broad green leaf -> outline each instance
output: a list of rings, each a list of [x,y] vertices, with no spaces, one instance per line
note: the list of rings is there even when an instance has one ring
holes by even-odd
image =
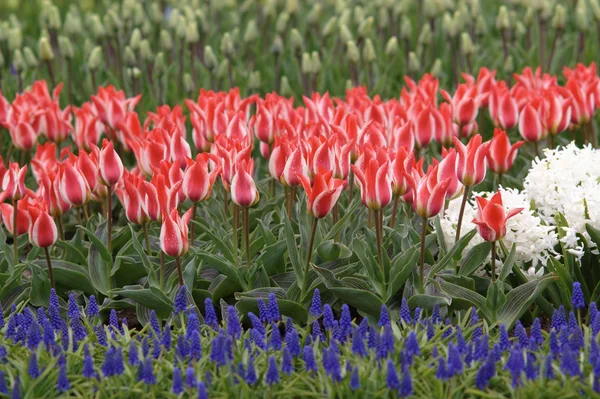
[[[285,272],[285,263],[284,254],[287,249],[287,245],[286,241],[279,241],[265,248],[263,252],[259,256],[257,260],[260,260],[264,269],[269,276],[276,274]]]
[[[504,305],[498,313],[497,324],[505,324],[508,329],[510,329],[516,321],[536,299],[555,279],[554,275],[549,274],[537,279],[529,282],[513,289],[506,294],[506,301]]]
[[[107,241],[107,222],[102,222],[94,234],[93,232],[82,226],[78,227],[85,232],[92,243],[89,247],[88,254],[88,265],[90,279],[96,290],[108,297],[108,293],[110,285],[109,277],[111,272],[112,260],[104,243]]]
[[[424,294],[417,294],[410,297],[408,301],[408,305],[412,308],[418,307],[422,309],[433,309],[434,305],[447,306],[451,305],[451,300],[443,296],[435,296]]]
[[[434,222],[435,231],[439,249],[440,247],[440,255],[442,256],[448,252],[448,250],[443,233],[442,227],[441,226],[440,217],[439,215],[435,217]]]
[[[52,259],[51,263],[53,270],[56,284],[62,285],[66,287],[84,292],[87,294],[95,294],[96,290],[91,282],[86,268],[77,264],[58,259]],[[46,260],[39,259],[33,262],[43,269],[47,269],[47,265]]]
[[[28,263],[28,266],[32,274],[31,278],[31,282],[30,301],[32,305],[40,307],[47,307],[50,295],[50,289],[51,287],[49,278],[47,273],[39,266],[34,263]]]
[[[558,284],[560,294],[563,300],[563,304],[568,310],[571,305],[571,289],[573,282],[566,265],[565,265],[560,261],[550,256],[547,266],[549,271],[556,274],[559,278],[556,282],[557,286]]]
[[[419,251],[418,246],[414,246],[392,261],[392,267],[390,273],[390,281],[387,287],[386,302],[390,300],[400,289],[405,284],[412,272],[416,270],[415,268],[419,257]]]
[[[478,269],[487,258],[490,253],[492,246],[490,242],[485,241],[485,242],[479,244],[470,249],[466,256],[462,259],[458,274],[464,276],[469,276]]]
[[[302,267],[298,252],[298,248],[293,230],[292,229],[291,222],[286,218],[284,223],[284,227],[285,237],[287,245],[288,255],[294,271],[297,277],[297,284],[300,289],[304,276],[304,271]]]
[[[475,235],[476,230],[474,229],[463,236],[459,240],[436,264],[432,266],[429,276],[433,278],[442,270],[449,266],[452,260],[457,254],[461,254],[464,249]]]
[[[489,317],[485,311],[486,299],[481,295],[476,292],[452,283],[447,282],[443,280],[439,282],[434,283],[439,285],[440,290],[452,298],[464,301],[480,310],[484,316],[489,322]]]
[[[277,301],[280,312],[283,316],[291,317],[294,321],[301,324],[305,324],[308,319],[308,314],[304,306],[296,302],[290,301],[291,300],[278,299]],[[235,306],[237,311],[241,314],[245,316],[250,312],[258,314],[258,299],[256,298],[244,297],[239,300]]]
[[[246,286],[245,285],[240,276],[239,272],[233,265],[226,261],[204,250],[200,249],[196,249],[196,255],[199,259],[203,261],[203,267],[211,267],[217,270],[226,276],[232,279],[242,286]]]
[[[67,241],[62,241],[60,240],[55,243],[55,246],[65,249],[65,260],[69,260],[77,264],[83,265],[87,265],[87,260],[84,254],[76,247]]]
[[[501,272],[498,278],[500,281],[504,281],[507,278],[511,271],[514,265],[514,260],[516,252],[516,245],[514,242],[509,253],[505,259],[502,268]]]
[[[201,232],[205,234],[209,237],[209,241],[218,249],[225,258],[231,262],[235,261],[234,260],[234,256],[231,250],[230,245],[227,244],[216,235],[213,232],[210,227],[201,222],[197,220],[191,221],[199,228],[198,232]]]
[[[148,256],[140,243],[138,236],[133,229],[133,225],[129,224],[129,228],[131,231],[131,241],[134,249],[137,253],[141,260],[142,265],[146,270],[148,277],[148,282],[151,287],[159,287],[160,283],[153,265],[150,261]]]
[[[491,319],[492,322],[495,322],[498,312],[505,303],[506,299],[504,292],[503,285],[502,281],[498,280],[490,283],[488,289],[486,299],[486,310]]]
[[[373,255],[368,245],[361,239],[353,239],[353,248],[365,270],[367,272],[374,287],[381,297],[383,297],[385,285],[384,277],[381,268],[379,264]]]
[[[144,288],[139,285],[135,286],[126,286],[121,289],[113,290],[112,293],[134,300],[135,302],[155,311],[160,318],[167,318],[173,310],[173,303],[163,292],[158,289],[152,288]]]
[[[330,240],[334,238],[343,227],[347,225],[348,221],[354,216],[356,208],[359,206],[360,202],[355,202],[350,208],[346,210],[346,214],[341,218],[338,221],[335,225],[333,225],[326,235],[323,237],[322,241]]]

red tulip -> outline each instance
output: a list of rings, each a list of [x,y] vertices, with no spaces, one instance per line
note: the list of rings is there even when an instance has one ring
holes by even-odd
[[[286,138],[277,136],[275,138],[275,143],[269,158],[269,173],[271,177],[279,181],[282,175],[288,158],[290,153],[290,149]]]
[[[206,153],[202,153],[197,156],[195,161],[187,157],[187,168],[184,175],[182,183],[182,189],[185,196],[192,202],[198,202],[206,200],[210,196],[214,183],[222,168],[220,164],[220,159],[214,155]],[[208,166],[208,162],[210,158],[216,165],[209,173]]]
[[[274,139],[274,129],[273,116],[269,110],[263,105],[257,104],[257,111],[256,115],[252,118],[251,124],[253,127],[255,135],[259,141],[270,144],[272,144]]]
[[[254,169],[254,165],[252,160],[249,161],[243,160],[237,164],[235,173],[231,183],[231,197],[233,202],[239,206],[246,207],[255,205],[259,199],[259,194],[252,176]]]
[[[32,126],[28,123],[21,122],[14,126],[10,126],[8,127],[12,142],[16,148],[22,151],[31,151],[37,142],[37,135]]]
[[[300,146],[298,146],[292,152],[287,159],[283,172],[280,178],[282,183],[286,186],[290,187],[294,187],[300,185],[301,181],[298,177],[298,175],[308,175],[308,168],[307,163],[302,154]]]
[[[420,176],[417,171],[413,171],[412,175],[406,174],[406,178],[413,190],[413,208],[418,215],[423,218],[429,218],[435,216],[441,212],[445,201],[448,188],[451,182],[451,178],[447,178],[441,182],[437,180],[438,169],[437,165],[429,168],[428,172],[424,176]]]
[[[58,238],[58,234],[57,227],[52,217],[44,210],[35,210],[37,211],[30,210],[31,219],[31,224],[29,230],[29,238],[32,244],[41,248],[46,248],[54,244]]]
[[[75,126],[72,135],[75,145],[79,148],[83,148],[88,151],[91,149],[91,144],[96,145],[103,130],[102,124],[99,121],[98,116],[94,115],[88,102],[87,104],[80,109],[73,107],[75,118]]]
[[[104,138],[99,158],[99,164],[100,176],[103,184],[111,187],[117,184],[121,179],[123,175],[123,164],[119,156],[115,150],[113,142],[110,142]]]
[[[75,163],[76,167],[85,179],[90,192],[95,192],[98,187],[98,171],[99,167],[98,162],[98,148],[94,145],[92,146],[96,151],[89,154],[82,150],[79,151],[79,155],[80,156],[76,157],[72,154],[71,158]]]
[[[495,92],[490,97],[490,114],[496,125],[506,130],[510,130],[517,125],[519,118],[519,108],[516,100],[507,89],[502,95]]]
[[[457,152],[453,149],[447,150],[442,147],[442,155],[443,159],[439,163],[434,158],[434,165],[437,165],[437,174],[436,179],[429,179],[429,185],[432,190],[434,185],[439,181],[443,181],[450,178],[450,182],[446,194],[446,198],[450,200],[454,199],[460,195],[463,190],[463,186],[458,179],[456,172]]]
[[[501,193],[497,192],[490,200],[480,197],[476,197],[477,205],[477,216],[472,222],[476,225],[476,229],[483,239],[491,242],[500,240],[506,235],[506,221],[510,218],[521,212],[524,208],[513,209],[506,213],[502,202]]]
[[[434,114],[437,110],[431,106],[426,107],[417,116],[414,124],[415,142],[417,148],[425,148],[431,141],[434,138],[436,130],[436,120]],[[443,120],[443,117],[440,117],[440,120]]]
[[[59,217],[70,209],[70,204],[64,201],[64,200],[60,194],[59,187],[59,182],[58,175],[54,173],[48,174],[42,173],[40,180],[41,192],[41,196],[49,209],[50,215],[54,217]]]
[[[567,128],[571,122],[572,98],[565,99],[556,91],[551,92],[547,92],[544,97],[545,103],[544,123],[548,130],[549,134],[555,135],[567,129]]]
[[[126,217],[131,223],[144,225],[149,219],[149,218],[144,208],[144,200],[143,196],[145,193],[144,181],[139,174],[130,173],[126,171],[122,180],[122,184],[117,185],[115,189],[115,193],[121,202],[125,211]]]
[[[464,186],[473,186],[479,184],[484,180],[486,173],[486,157],[489,150],[490,142],[482,143],[482,137],[477,133],[469,142],[466,147],[457,137],[453,138],[457,154],[456,173],[459,180]]]
[[[510,169],[517,155],[517,151],[526,141],[518,141],[512,146],[506,133],[504,130],[496,128],[494,131],[494,137],[492,138],[487,157],[488,166],[494,173],[501,174],[507,173]]]
[[[532,104],[528,103],[521,112],[518,125],[521,136],[526,140],[532,142],[536,142],[542,140],[546,134],[542,119],[539,111],[532,106]]]
[[[9,168],[3,176],[2,185],[3,192],[0,195],[0,203],[7,199],[18,200],[24,197],[27,191],[24,181],[27,170],[27,164],[20,169],[18,163],[11,163]]]
[[[405,173],[409,173],[413,166],[414,160],[413,152],[401,146],[396,153],[391,164],[392,176],[392,192],[394,197],[402,196],[405,195],[410,188],[407,183]]]
[[[74,166],[72,160],[67,160],[61,165],[59,173],[59,190],[63,200],[72,206],[78,207],[83,205],[90,199],[91,193],[83,174]]]
[[[470,87],[466,84],[459,84],[453,98],[446,91],[442,90],[441,91],[442,96],[452,105],[453,122],[460,126],[468,125],[475,121],[477,116],[480,99],[477,95],[478,90],[477,86],[472,86]]]
[[[28,210],[28,202],[26,198],[17,201],[17,236],[27,233],[30,225],[30,216]],[[0,206],[0,210],[2,215],[2,219],[5,226],[9,233],[14,237],[15,235],[13,224],[14,219],[13,206],[3,202]]]
[[[362,169],[355,165],[350,166],[357,177],[360,187],[363,204],[372,210],[378,211],[388,205],[392,197],[392,180],[389,171],[390,164],[389,159],[383,160],[379,160],[375,157],[364,158],[367,153],[365,153],[360,157],[363,157],[362,163],[360,159],[356,163],[362,167]]]
[[[333,171],[327,171],[321,167],[314,177],[312,186],[308,177],[304,175],[298,175],[307,194],[307,208],[309,213],[314,217],[318,219],[323,218],[330,212],[335,205],[344,187],[344,180],[338,179],[332,177]]]
[[[160,249],[167,255],[173,257],[179,257],[185,254],[189,249],[188,226],[191,216],[191,209],[189,210],[181,217],[176,209],[174,209],[169,213],[164,213],[162,216],[162,223],[160,235]]]

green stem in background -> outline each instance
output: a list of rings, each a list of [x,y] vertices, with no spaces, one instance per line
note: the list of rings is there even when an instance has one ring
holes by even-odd
[[[549,139],[549,147],[550,149],[554,149],[555,147],[555,138],[553,134],[549,134],[548,141]]]
[[[380,214],[381,214],[382,210],[374,210],[375,228],[377,245],[378,259],[379,265],[383,275],[384,269],[383,265],[382,236],[382,230]]]
[[[57,216],[56,219],[56,221],[60,238],[63,242],[65,238],[64,233],[64,228],[62,220],[62,216]]]
[[[54,275],[51,263],[50,253],[49,252],[48,247],[44,247],[44,250],[47,263],[49,277],[51,285],[51,288],[55,288]]]
[[[17,204],[17,200],[13,199],[12,201],[13,205],[13,233],[14,257],[15,265],[19,263],[18,258],[18,219]]]
[[[333,226],[334,226],[338,223],[339,219],[339,209],[337,201],[333,208],[332,212]],[[337,232],[334,238],[335,243],[336,242],[339,241],[339,231]]]
[[[196,217],[196,212],[197,204],[195,201],[192,206],[192,213],[191,218],[192,224],[191,222],[190,239],[190,243],[193,247],[195,235],[195,223],[192,223],[195,221]]]
[[[160,254],[160,273],[159,271],[160,277],[159,276],[160,287],[162,291],[164,289],[165,269],[165,255],[163,251],[161,251]]]
[[[179,282],[180,286],[184,286],[184,282],[181,268],[180,257],[176,257],[175,259]]]
[[[109,253],[111,253],[111,249],[112,227],[112,196],[113,188],[112,186],[108,186],[107,205],[107,226],[108,224],[107,232],[108,236],[107,247]],[[87,220],[87,216],[86,214],[86,218]],[[85,207],[84,210],[85,212]]]
[[[245,247],[246,255],[247,267],[249,268],[251,264],[250,243],[250,234],[249,217],[249,209],[248,207],[244,207],[242,208],[243,218]]]
[[[146,246],[146,250],[149,257],[151,254],[151,249],[148,231],[148,222],[144,223],[143,222],[142,226],[145,242]]]
[[[395,226],[395,221],[400,198],[398,195],[394,200],[392,211],[391,219],[390,222],[389,227],[393,229]]]
[[[238,234],[239,214],[239,210],[238,205],[234,203],[233,206],[233,216],[232,214],[233,222],[233,229],[232,227],[233,235],[234,257],[236,267],[238,264],[238,246],[239,248],[238,239]]]
[[[293,207],[296,195],[297,190],[297,186],[293,186],[290,191],[289,199],[288,204],[288,219],[291,220],[292,218]]]
[[[303,277],[303,281],[300,298],[303,299],[305,295],[308,288],[308,276],[310,268],[310,263],[312,258],[313,246],[317,228],[318,218],[313,218],[308,250],[307,255],[307,259],[306,263]]]
[[[496,241],[492,241],[491,244],[492,245],[491,252],[491,276],[492,282],[496,282]]]
[[[465,208],[468,198],[470,191],[471,186],[465,186],[464,189],[463,197],[460,209],[459,214],[456,231],[455,242],[457,242],[460,238],[462,221]]]
[[[425,251],[425,247],[427,228],[427,218],[423,217],[422,220],[421,244],[420,249],[420,265],[419,267],[420,287],[422,293],[424,290],[424,265]]]
[[[352,202],[353,198],[354,178],[354,174],[352,170],[350,168],[348,179],[348,189],[349,193],[348,202],[348,206],[350,206]]]

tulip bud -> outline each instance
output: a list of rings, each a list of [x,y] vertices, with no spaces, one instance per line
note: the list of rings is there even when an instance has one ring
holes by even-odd
[[[320,56],[318,52],[314,50],[311,54],[311,62],[312,72],[313,74],[317,74],[319,73],[321,69],[321,65]]]
[[[245,43],[249,43],[253,42],[259,38],[260,34],[257,27],[255,19],[250,19],[246,27],[246,29],[244,33],[243,40]]]
[[[288,13],[284,12],[283,12],[278,15],[276,22],[275,27],[277,33],[282,34],[286,32],[288,28],[289,19],[290,17]]]
[[[101,21],[99,16],[95,14],[94,14],[89,17],[87,25],[89,26],[91,32],[94,39],[102,39],[106,34],[105,28]]]
[[[342,24],[340,25],[339,26],[339,32],[340,40],[343,42],[353,41],[353,36],[347,25],[343,24]]]
[[[211,46],[205,46],[204,51],[204,56],[205,64],[208,70],[210,71],[214,71],[218,66],[218,61],[214,52]]]
[[[377,60],[375,49],[371,40],[371,39],[367,38],[364,45],[363,52],[363,59],[368,63],[373,63]]]
[[[389,15],[388,10],[384,7],[379,7],[378,12],[377,23],[378,21],[378,27],[381,29],[386,29],[389,25]]]
[[[14,50],[19,49],[22,47],[22,32],[20,28],[13,28],[8,31],[7,40],[8,38],[8,45],[9,51],[13,52]]]
[[[140,44],[142,39],[142,35],[140,30],[136,27],[132,32],[130,37],[129,46],[133,51],[138,51],[140,48]]]
[[[282,38],[278,35],[277,34],[273,41],[271,48],[271,53],[277,57],[281,55],[282,54],[284,50],[284,46]]]
[[[223,36],[221,42],[221,51],[226,58],[231,58],[234,54],[235,51],[233,41],[229,32],[226,32]]]
[[[467,57],[471,56],[474,53],[475,49],[470,36],[468,33],[464,32],[461,35],[461,51],[464,56]]]
[[[305,51],[302,55],[301,67],[303,75],[304,74],[311,74],[312,72],[312,64],[310,56],[310,54],[306,52]]]
[[[141,60],[147,63],[152,62],[154,58],[154,55],[151,49],[148,39],[145,39],[140,42],[140,54]]]
[[[293,28],[290,33],[290,43],[291,49],[293,54],[299,54],[303,51],[304,47],[304,40],[302,36],[299,31],[295,28]]]
[[[153,68],[156,73],[161,74],[166,70],[165,57],[163,52],[158,52],[154,60]]]
[[[153,24],[156,25],[160,25],[162,22],[163,16],[163,12],[159,3],[150,2],[149,13],[149,17]]]
[[[121,26],[121,21],[114,10],[110,10],[104,15],[103,20],[104,26],[106,31],[109,36],[114,36],[116,32],[118,32]]]
[[[412,36],[412,29],[413,31],[411,19],[406,16],[405,15],[402,19],[400,30],[400,38],[403,40],[410,40]]]
[[[78,12],[73,12],[71,8],[65,17],[65,20],[63,28],[65,33],[70,36],[77,36],[83,31],[81,18]]]
[[[590,0],[589,2],[596,21],[600,21],[600,2],[597,0]],[[559,12],[559,6],[563,14],[565,14],[565,10],[563,5],[558,4],[556,8],[556,12],[555,17],[556,19],[556,14],[560,13]],[[562,18],[565,19],[565,15],[562,15]],[[563,29],[564,27],[564,22],[563,24]]]
[[[588,30],[589,26],[589,22],[587,16],[587,11],[585,6],[577,6],[575,12],[575,18],[577,27],[580,32],[585,32]]]
[[[290,15],[294,15],[297,12],[298,8],[298,1],[296,0],[287,0],[285,11],[289,13]]]
[[[65,58],[68,59],[72,59],[74,55],[74,51],[70,40],[65,36],[59,36],[58,39],[59,50],[61,55]]]
[[[24,47],[23,50],[23,54],[26,66],[32,69],[37,67],[38,65],[38,61],[35,55],[32,50],[28,47]]]
[[[223,58],[223,59],[220,63],[216,74],[218,78],[222,79],[228,76],[229,63],[229,59],[227,58]]]
[[[123,58],[125,63],[128,67],[132,67],[136,65],[136,57],[131,47],[127,46],[126,46],[124,50],[124,53]]]
[[[330,36],[334,31],[337,26],[338,21],[337,17],[333,16],[333,17],[329,18],[323,27],[322,32],[322,36],[326,37]]]
[[[47,10],[46,18],[47,20],[47,27],[51,29],[56,30],[60,29],[61,25],[61,22],[60,13],[58,9],[59,8],[54,5],[50,5],[50,6]]]
[[[361,24],[364,20],[365,22],[365,11],[363,7],[359,5],[358,5],[353,8],[353,14],[354,20],[356,24]]]
[[[0,68],[3,68],[5,65],[5,60],[3,55],[1,51],[0,54]]]
[[[431,74],[437,78],[440,78],[442,73],[442,63],[441,59],[437,58],[434,63],[431,70]]]
[[[183,77],[184,89],[186,93],[192,93],[194,90],[194,83],[192,78],[190,74],[189,73],[185,73]]]
[[[475,34],[479,37],[484,36],[487,30],[487,27],[485,19],[482,15],[478,15],[476,19],[475,26]]]
[[[286,76],[282,76],[280,84],[280,91],[282,96],[286,96],[287,97],[295,95],[292,89]]]
[[[103,62],[103,58],[102,49],[100,46],[95,46],[97,47],[94,47],[90,54],[88,61],[88,68],[92,71],[96,70],[100,67]]]
[[[408,69],[411,73],[415,73],[420,71],[421,67],[420,61],[415,53],[411,51],[409,54]]]
[[[173,47],[173,43],[171,35],[168,31],[163,29],[160,33],[160,43],[161,49],[165,50],[166,51],[171,50]]]
[[[321,17],[322,11],[322,4],[317,2],[318,3],[314,3],[312,7],[307,16],[307,22],[312,25],[319,23]]]
[[[519,40],[523,38],[527,32],[527,28],[525,26],[521,21],[517,21],[514,29],[515,38]]]
[[[508,30],[510,29],[510,22],[507,9],[506,6],[502,5],[499,9],[496,20],[496,25],[497,29],[501,31]]]
[[[566,8],[562,5],[558,4],[555,9],[555,13],[552,22],[552,27],[557,30],[564,30],[566,23]],[[600,15],[600,6],[598,6],[597,0],[590,3],[592,4],[596,3],[596,5],[598,8],[598,12],[594,11],[594,15],[595,13],[597,20]],[[593,4],[592,7],[594,9]]]
[[[26,64],[24,60],[22,51],[19,49],[17,49],[13,52],[12,63],[17,73],[21,72],[26,68]]]
[[[39,40],[38,45],[38,49],[39,57],[41,61],[52,61],[54,57],[54,54],[52,48],[47,37],[41,37]]]
[[[259,71],[252,71],[254,72],[250,72],[248,80],[248,88],[252,90],[256,90],[260,88],[261,86],[261,76]]]
[[[452,38],[456,37],[457,31],[456,26],[452,17],[449,13],[445,13],[442,18],[442,29],[444,33],[448,36]]]
[[[395,56],[398,52],[398,39],[394,36],[392,36],[388,41],[385,48],[385,54],[387,57],[391,57]]]
[[[187,43],[197,43],[200,39],[198,28],[196,22],[192,22],[188,24],[187,25],[185,38]]]
[[[351,62],[354,64],[358,64],[360,61],[360,53],[356,44],[354,41],[348,41],[346,44],[346,53],[349,60]]]
[[[425,47],[429,45],[431,42],[432,35],[431,28],[429,24],[424,24],[419,35],[418,40],[418,44]]]
[[[427,20],[431,20],[437,16],[438,9],[435,0],[423,0],[423,12],[424,16]]]
[[[537,15],[537,12],[533,7],[529,6],[531,7],[527,7],[525,14],[522,19],[522,22],[525,26],[530,27],[532,26],[535,20]]]
[[[513,57],[509,55],[506,59],[504,65],[504,71],[506,75],[509,75],[513,73],[515,69],[514,64]]]
[[[361,22],[358,28],[358,34],[360,38],[364,38],[368,36],[374,24],[374,18],[371,16]]]

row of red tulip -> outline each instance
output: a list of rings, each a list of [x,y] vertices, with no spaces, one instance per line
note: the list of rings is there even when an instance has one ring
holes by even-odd
[[[333,209],[342,190],[353,184],[352,175],[356,176],[364,205],[375,212],[379,240],[382,234],[382,210],[393,200],[406,202],[425,220],[441,212],[444,202],[463,194],[463,208],[470,189],[484,180],[487,167],[499,175],[508,172],[523,141],[511,145],[505,130],[496,129],[492,140],[485,143],[477,132],[477,113],[485,106],[498,126],[508,130],[516,125],[525,140],[535,142],[564,130],[588,123],[600,98],[599,81],[594,64],[565,70],[566,86],[558,85],[556,77],[525,70],[510,89],[504,81],[496,81],[493,72],[483,68],[476,79],[465,75],[466,84],[460,84],[453,96],[440,90],[447,103],[438,104],[438,81],[428,74],[417,84],[409,79],[399,98],[384,102],[378,97],[370,98],[363,88],[349,90],[345,99],[330,99],[327,94],[304,98],[305,107],[294,107],[293,101],[274,94],[241,98],[238,90],[222,93],[201,91],[197,102],[185,100],[190,112],[194,145],[202,152],[194,159],[186,139],[185,118],[181,107],[162,106],[148,116],[143,125],[134,109],[141,97],[129,98],[111,86],[102,89],[80,108],[70,107],[60,110],[58,98],[60,86],[51,94],[42,80],[10,103],[0,95],[0,121],[9,129],[14,147],[24,152],[32,151],[38,145],[30,165],[38,186],[36,193],[26,188],[24,182],[26,169],[13,162],[3,176],[1,199],[13,202],[1,205],[4,224],[13,236],[29,232],[32,243],[42,247],[52,246],[61,230],[53,224],[71,207],[84,208],[89,201],[108,201],[109,223],[113,190],[122,203],[129,221],[144,226],[151,220],[162,223],[160,245],[165,254],[178,258],[189,249],[188,224],[197,203],[207,200],[218,175],[235,205],[245,208],[256,204],[260,197],[254,181],[254,162],[251,155],[255,136],[259,140],[261,153],[269,160],[269,174],[287,187],[293,188],[289,201],[293,201],[296,187],[302,185],[307,193],[308,211],[317,219],[323,218]],[[417,161],[414,150],[428,146],[433,139],[443,145],[442,157],[424,169],[424,157]],[[117,142],[125,150],[134,152],[138,165],[127,171],[113,145]],[[496,240],[503,236],[497,220],[488,223],[482,215],[477,226],[494,231],[481,234]],[[57,154],[57,145],[70,135],[78,148],[76,156],[68,146]],[[179,204],[187,199],[195,204],[182,218],[178,211]],[[99,149],[96,144],[103,133],[107,137]],[[465,136],[472,136],[466,147],[459,139]],[[45,144],[36,144],[40,135],[49,139]],[[251,116],[250,108],[254,103],[257,111]]]

